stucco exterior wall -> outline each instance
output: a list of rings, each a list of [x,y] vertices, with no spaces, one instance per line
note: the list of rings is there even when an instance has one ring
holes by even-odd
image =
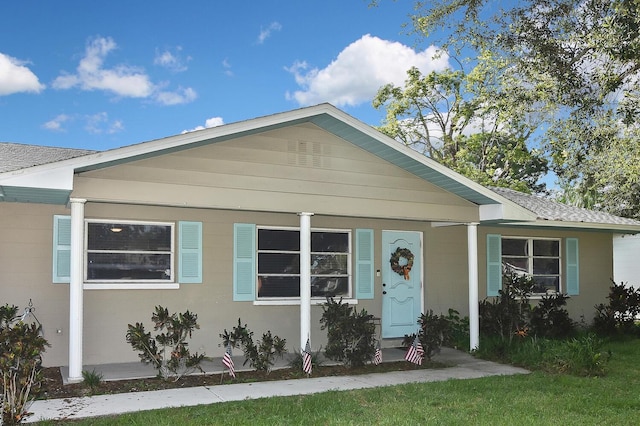
[[[594,305],[602,303],[607,303],[606,299],[613,274],[613,246],[611,233],[594,231],[586,232],[567,230],[530,229],[519,227],[482,227],[479,231],[478,256],[480,260],[479,265],[479,297],[482,299],[486,297],[486,234],[499,234],[503,236],[522,237],[539,237],[562,238],[561,247],[561,253],[565,251],[564,238],[578,238],[579,244],[579,282],[580,290],[579,295],[571,296],[567,304],[567,310],[574,321],[591,323],[595,312]],[[562,266],[564,275],[566,266],[563,259]],[[538,303],[533,299],[532,304]]]
[[[161,305],[174,312],[191,311],[197,313],[201,329],[196,331],[191,342],[191,349],[213,356],[222,356],[219,333],[234,326],[240,317],[258,337],[268,330],[287,339],[289,350],[299,350],[299,305],[256,306],[251,302],[232,302],[233,224],[237,222],[298,227],[300,218],[295,214],[108,204],[88,202],[85,209],[86,218],[124,219],[175,222],[182,220],[203,222],[203,284],[182,284],[178,290],[84,290],[84,364],[138,361],[137,355],[124,340],[128,323],[142,322],[151,328],[150,318],[155,306]],[[51,345],[44,357],[45,366],[66,365],[68,361],[68,335],[69,291],[68,284],[52,284],[52,240],[53,214],[70,214],[64,207],[10,203],[0,204],[0,302],[24,307],[31,298],[36,309],[35,313],[44,326],[45,336]],[[314,215],[311,219],[312,227],[347,229],[370,228],[375,230],[375,270],[379,270],[388,259],[381,259],[381,234],[383,230],[423,231],[424,296],[426,309],[445,314],[450,307],[468,315],[467,246],[465,226],[432,227],[428,222]],[[612,237],[609,233],[541,230],[500,227],[479,227],[478,239],[480,299],[486,297],[486,233],[499,233],[506,236],[579,237],[580,261],[580,295],[571,297],[568,308],[574,320],[591,322],[596,304],[605,302],[612,273]],[[315,350],[326,343],[326,333],[320,330],[321,306],[311,306],[311,339]],[[375,299],[360,300],[357,309],[364,309],[376,316],[381,316],[382,277],[375,277]]]

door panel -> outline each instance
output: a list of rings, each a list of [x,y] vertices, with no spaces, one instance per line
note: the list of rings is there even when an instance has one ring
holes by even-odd
[[[418,328],[417,321],[422,311],[422,255],[421,232],[382,231],[382,270],[383,284],[382,307],[382,338],[395,338],[417,332]],[[391,265],[392,257],[395,262],[395,271]]]

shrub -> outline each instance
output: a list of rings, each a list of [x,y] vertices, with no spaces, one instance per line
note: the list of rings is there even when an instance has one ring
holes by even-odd
[[[446,318],[449,324],[450,330],[449,334],[443,343],[444,346],[448,346],[457,349],[469,350],[470,337],[469,334],[469,317],[460,317],[459,312],[454,309],[450,308]]]
[[[89,387],[91,391],[95,391],[100,385],[103,380],[103,374],[95,371],[95,369],[91,371],[82,370],[83,382],[85,386]]]
[[[640,289],[636,289],[623,283],[616,284],[613,280],[608,297],[609,303],[596,305],[596,314],[593,321],[593,330],[600,335],[606,336],[623,335],[640,335],[640,327],[637,325],[636,320],[640,314]]]
[[[270,330],[262,334],[262,339],[255,344],[253,338],[253,332],[248,329],[246,324],[243,326],[239,317],[238,324],[230,333],[225,329],[220,336],[223,340],[224,347],[230,345],[234,348],[240,346],[242,349],[246,358],[243,365],[249,362],[251,367],[268,374],[274,364],[276,357],[282,357],[286,352],[286,340],[272,334]]]
[[[424,351],[424,355],[427,360],[431,360],[434,355],[439,352],[442,346],[447,346],[456,348],[463,347],[468,348],[469,344],[469,322],[468,317],[461,318],[458,311],[449,308],[447,316],[441,315],[435,315],[431,309],[418,318],[419,330],[417,335]],[[409,335],[405,335],[402,343],[404,347],[408,348],[415,341],[416,333]]]
[[[427,360],[430,360],[438,352],[445,341],[451,341],[451,328],[447,318],[442,315],[435,315],[431,309],[427,312],[420,315],[418,322],[420,327],[418,335],[424,351],[424,355]]]
[[[486,299],[480,302],[479,306],[480,326],[480,333],[486,335],[495,335],[499,336],[503,339],[512,340],[515,335],[525,333],[528,327],[531,311],[529,300],[530,295],[535,283],[531,277],[513,273],[511,274],[505,274],[503,278],[503,288],[499,291],[499,295],[491,301]]]
[[[193,330],[200,328],[197,322],[197,315],[188,311],[178,314],[174,313],[170,315],[167,309],[157,305],[151,318],[154,324],[154,331],[162,331],[153,338],[150,332],[146,332],[143,323],[129,324],[126,339],[139,354],[141,361],[153,365],[158,371],[159,376],[166,380],[173,377],[177,381],[184,375],[198,369],[202,371],[200,364],[204,358],[204,354],[191,354],[188,348],[187,338],[191,338]]]
[[[364,310],[357,312],[354,307],[340,300],[336,302],[333,298],[327,298],[327,302],[323,306],[323,313],[320,320],[322,330],[327,330],[328,339],[325,354],[328,358],[339,362],[348,367],[361,366],[372,359],[375,353],[375,326],[372,321],[373,317]]]
[[[31,400],[31,392],[37,393],[40,389],[43,379],[41,371],[41,355],[49,344],[42,336],[42,328],[40,324],[24,322],[25,317],[17,317],[18,307],[6,304],[0,308],[0,369],[2,373],[3,394],[1,399],[2,407],[2,418],[0,423],[7,425],[19,424],[28,416],[27,407]],[[31,313],[31,305],[24,313]]]
[[[563,294],[544,295],[538,304],[531,310],[530,331],[533,335],[540,337],[559,338],[565,338],[574,335],[576,326],[569,316],[568,312],[564,307],[567,302],[568,296]]]
[[[303,372],[303,356],[301,352],[294,350],[293,356],[288,364],[291,369],[297,372]],[[314,369],[318,367],[322,366],[323,362],[321,356],[321,349],[311,353],[311,357],[312,367]]]

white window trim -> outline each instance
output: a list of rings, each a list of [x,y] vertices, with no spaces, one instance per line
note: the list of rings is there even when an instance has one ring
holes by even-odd
[[[109,219],[91,218],[85,220],[83,256],[83,288],[87,290],[138,290],[145,289],[149,290],[160,289],[179,289],[181,285],[177,282],[176,273],[176,222],[149,221],[122,219]],[[171,275],[169,280],[90,280],[87,278],[88,268],[88,227],[89,223],[148,225],[170,226],[171,230],[171,236],[170,265]]]
[[[255,267],[256,275],[256,295],[253,304],[257,306],[260,305],[266,306],[273,305],[300,305],[300,297],[264,297],[260,298],[258,295],[257,283],[259,274],[259,256],[260,250],[258,250],[259,242],[258,236],[259,230],[264,229],[283,230],[300,231],[300,227],[280,226],[269,225],[269,226],[256,225],[256,263]],[[353,233],[351,229],[333,228],[311,228],[311,232],[325,232],[348,233],[347,272],[349,291],[349,296],[342,296],[343,303],[352,304],[359,303],[354,294],[352,265],[353,253]],[[316,297],[311,298],[311,305],[321,305],[326,303],[326,297]]]
[[[528,251],[532,252],[533,242],[535,240],[558,241],[559,253],[558,257],[559,261],[559,271],[558,278],[559,276],[558,291],[548,291],[545,293],[532,293],[529,298],[534,300],[539,299],[546,295],[553,294],[562,294],[564,279],[564,272],[565,266],[563,256],[563,238],[528,236],[520,236],[502,235],[500,239],[517,239],[526,240]],[[507,257],[521,257],[519,256],[511,256],[502,254],[502,258]],[[534,259],[533,255],[527,254],[527,259]],[[555,256],[540,257],[543,258],[555,258]],[[533,262],[531,262],[529,266],[533,269]],[[530,276],[534,276],[533,272],[529,272]]]

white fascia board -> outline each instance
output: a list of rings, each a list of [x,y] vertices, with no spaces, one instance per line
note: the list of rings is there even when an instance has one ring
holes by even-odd
[[[13,187],[39,188],[71,191],[73,188],[73,167],[54,167],[49,164],[49,167],[41,166],[5,173],[0,175],[0,186]]]

